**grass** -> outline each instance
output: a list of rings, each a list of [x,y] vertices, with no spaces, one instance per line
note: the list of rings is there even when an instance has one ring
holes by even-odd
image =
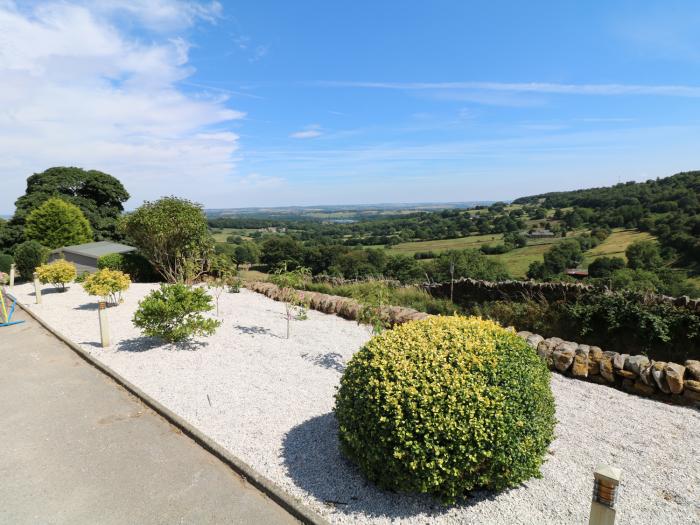
[[[388,252],[392,254],[399,254],[412,255],[418,252],[427,252],[431,251],[437,253],[454,249],[477,249],[486,244],[498,244],[502,240],[503,234],[488,234],[486,235],[476,235],[465,237],[451,239],[410,242],[401,243],[391,247]]]
[[[544,239],[536,241],[522,248],[519,248],[503,254],[490,255],[488,256],[504,264],[509,274],[513,277],[518,279],[522,279],[526,277],[527,270],[533,261],[543,261],[543,254],[549,250],[553,244],[561,242],[562,238],[556,238],[552,239]]]
[[[241,278],[244,282],[261,281],[267,281],[269,278],[269,274],[265,273],[255,270],[249,270],[239,269],[237,276]]]
[[[227,238],[230,236],[240,236],[244,239],[247,240],[251,239],[250,235],[254,230],[248,229],[226,228],[222,228],[220,233],[213,233],[212,235],[215,241],[218,242],[223,243],[227,242]]]
[[[614,257],[620,257],[626,260],[625,251],[629,245],[636,241],[645,240],[654,240],[653,236],[646,232],[641,232],[637,230],[623,229],[615,229],[602,243],[585,253],[583,265],[586,266],[596,258],[601,256]]]

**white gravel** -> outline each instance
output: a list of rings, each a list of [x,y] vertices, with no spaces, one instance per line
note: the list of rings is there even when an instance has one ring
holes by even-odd
[[[460,505],[446,507],[429,498],[386,493],[367,483],[357,471],[338,454],[332,397],[346,361],[368,338],[367,329],[340,318],[310,311],[308,320],[293,323],[291,340],[284,339],[283,305],[250,291],[220,296],[220,315],[224,322],[215,335],[188,348],[161,345],[141,336],[130,320],[138,302],[154,285],[136,284],[127,292],[125,304],[108,310],[114,347],[101,349],[95,300],[74,284],[67,293],[52,293],[45,287],[42,305],[35,305],[32,284],[15,287],[18,298],[64,334],[312,508],[336,523],[409,524],[497,524],[588,523],[593,469],[602,462],[624,470],[617,523],[652,524],[666,523],[681,524],[700,523],[700,411],[632,396],[610,388],[553,375],[552,386],[557,402],[557,436],[543,469],[543,477],[499,495],[479,493]]]

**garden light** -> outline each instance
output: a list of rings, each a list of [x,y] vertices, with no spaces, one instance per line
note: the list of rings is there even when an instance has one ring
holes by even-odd
[[[589,524],[592,525],[614,525],[616,512],[615,507],[618,498],[621,470],[617,468],[601,465],[594,472],[594,483]]]

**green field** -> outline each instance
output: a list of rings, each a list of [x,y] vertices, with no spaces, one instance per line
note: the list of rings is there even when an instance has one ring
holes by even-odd
[[[394,254],[401,254],[412,255],[418,252],[427,252],[431,251],[436,253],[449,250],[472,249],[477,249],[486,244],[497,244],[502,240],[503,234],[488,234],[486,235],[477,235],[451,239],[428,241],[406,242],[391,247],[388,252]]]
[[[653,236],[646,232],[642,232],[635,230],[615,229],[601,244],[585,253],[584,266],[586,266],[596,258],[601,256],[614,257],[620,257],[626,260],[625,253],[626,248],[635,241],[646,240],[654,240]]]
[[[543,254],[549,250],[551,246],[563,240],[561,237],[550,239],[544,239],[533,241],[525,247],[516,249],[506,253],[502,254],[489,255],[487,256],[503,263],[510,275],[515,278],[521,279],[526,277],[527,270],[533,261],[543,261]]]

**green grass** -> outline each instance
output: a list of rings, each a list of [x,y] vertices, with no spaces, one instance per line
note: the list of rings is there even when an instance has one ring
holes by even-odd
[[[626,260],[625,251],[629,245],[636,241],[645,240],[654,240],[653,236],[646,232],[641,232],[637,230],[621,229],[615,229],[603,242],[594,248],[588,251],[584,255],[584,266],[586,266],[596,258],[601,256],[614,257],[620,257]]]
[[[499,244],[503,236],[502,234],[488,234],[486,235],[476,235],[452,239],[424,241],[411,242],[401,243],[390,248],[388,252],[394,254],[399,254],[412,255],[418,252],[427,252],[432,251],[436,253],[454,249],[477,249],[486,244]]]
[[[526,277],[527,270],[533,261],[543,261],[543,254],[549,250],[552,245],[562,241],[562,238],[555,238],[551,239],[543,239],[535,241],[525,247],[516,249],[503,254],[490,255],[488,256],[504,264],[509,274],[513,277],[518,279],[522,279]]]

